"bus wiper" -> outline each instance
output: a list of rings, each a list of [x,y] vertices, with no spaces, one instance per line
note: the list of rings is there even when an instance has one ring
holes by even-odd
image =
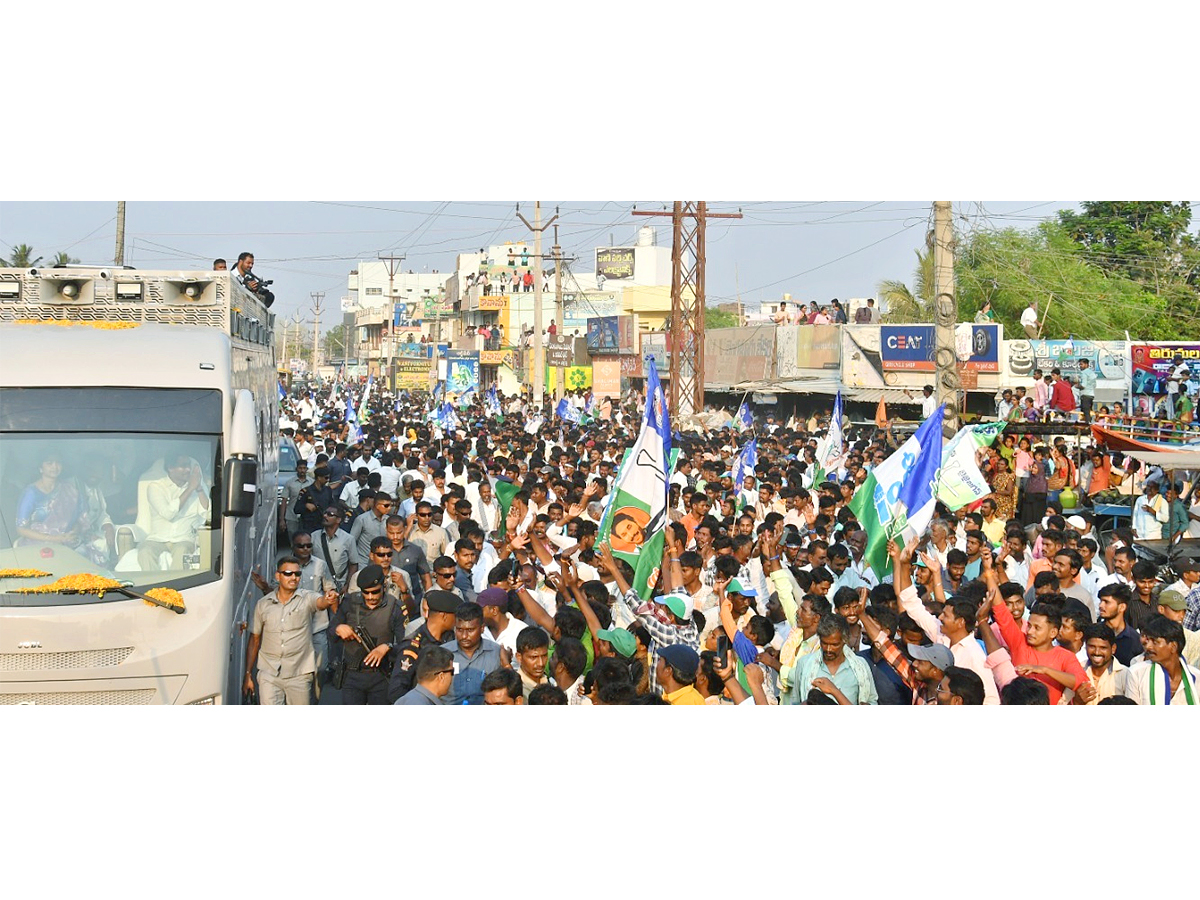
[[[122,586],[110,589],[116,593],[122,593],[134,599],[140,599],[155,606],[170,610],[178,614],[185,614],[186,610],[181,597],[178,603],[170,603],[147,594],[132,590],[132,582],[127,581],[120,584]]]

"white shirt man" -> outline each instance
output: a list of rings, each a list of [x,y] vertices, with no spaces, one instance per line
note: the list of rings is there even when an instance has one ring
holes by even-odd
[[[358,468],[365,467],[372,473],[379,472],[381,467],[379,461],[365,452],[350,462],[351,472],[357,472]]]
[[[211,504],[207,495],[208,487],[203,483],[199,465],[189,457],[181,456],[165,462],[165,474],[149,483],[146,489],[147,514],[146,537],[139,548],[138,559],[143,570],[158,570],[160,553],[171,552],[173,569],[183,569],[183,554],[195,551],[198,528],[211,520]]]
[[[1037,307],[1035,302],[1031,302],[1029,306],[1024,310],[1021,316],[1020,323],[1025,331],[1027,336],[1036,337],[1038,328]]]
[[[939,406],[935,391],[928,390],[922,402],[922,417],[926,420],[935,414]]]

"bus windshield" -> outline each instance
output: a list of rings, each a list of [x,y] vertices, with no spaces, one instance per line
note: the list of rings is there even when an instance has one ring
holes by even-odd
[[[221,547],[221,400],[219,391],[89,389],[7,389],[0,394],[0,571],[0,606],[62,606],[129,600],[122,594],[88,595],[22,592],[18,589],[43,587],[64,576],[91,574],[131,583],[140,592],[155,587],[186,588],[218,578]]]

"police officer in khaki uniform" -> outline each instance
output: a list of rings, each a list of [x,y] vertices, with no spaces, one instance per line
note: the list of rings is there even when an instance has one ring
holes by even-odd
[[[456,619],[455,612],[462,599],[445,590],[431,590],[425,594],[422,603],[427,607],[428,615],[419,630],[398,646],[388,690],[388,701],[393,704],[413,688],[416,682],[416,663],[423,650],[440,646],[443,642],[452,638]]]
[[[384,571],[379,565],[369,565],[357,574],[358,592],[349,595],[332,618],[329,630],[334,639],[342,642],[345,675],[342,685],[342,704],[347,705],[383,705],[387,703],[388,680],[396,655],[393,649],[398,645],[404,626],[404,617],[395,599],[384,591]]]

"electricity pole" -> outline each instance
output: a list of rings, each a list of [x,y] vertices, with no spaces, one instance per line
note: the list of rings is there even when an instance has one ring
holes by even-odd
[[[952,208],[950,201],[936,201],[934,205],[934,247],[935,291],[936,387],[937,401],[946,405],[943,429],[948,436],[958,431],[960,378],[958,374],[955,344],[955,333],[958,317],[954,278],[955,246],[953,231]]]
[[[319,340],[320,325],[322,305],[325,294],[324,292],[314,292],[310,294],[313,300],[314,325],[313,342],[313,359],[312,363],[311,376],[315,378],[317,373]]]
[[[673,224],[671,339],[670,354],[670,411],[673,416],[689,416],[703,410],[705,366],[704,360],[706,257],[706,223],[708,219],[742,219],[742,213],[708,213],[705,201],[675,201],[671,215]],[[633,216],[663,216],[667,213],[633,210]]]
[[[383,379],[389,390],[393,390],[392,379],[392,350],[395,340],[395,314],[394,277],[399,266],[404,260],[405,256],[396,256],[389,253],[380,252],[378,256],[379,260],[385,263],[389,275],[388,308],[388,319],[389,339],[387,344],[386,361],[386,366]]]
[[[535,201],[535,220],[532,226],[517,209],[517,216],[535,234],[535,249],[534,256],[539,274],[534,280],[534,353],[533,398],[540,412],[544,401],[545,357],[542,342],[542,287],[541,268],[543,264],[542,253],[542,233],[559,217],[557,213],[543,226],[541,219],[540,201]]]
[[[117,210],[116,239],[116,245],[114,259],[114,265],[119,267],[124,265],[125,226],[126,216],[126,201],[118,201]]]
[[[555,266],[555,294],[556,322],[560,328],[564,328],[564,318],[561,269],[562,263],[562,255],[561,248],[558,242],[558,226],[554,225],[554,232],[555,243],[552,250]],[[555,398],[556,402],[561,401],[565,396],[564,371],[563,367],[558,367],[556,374],[556,385]]]

